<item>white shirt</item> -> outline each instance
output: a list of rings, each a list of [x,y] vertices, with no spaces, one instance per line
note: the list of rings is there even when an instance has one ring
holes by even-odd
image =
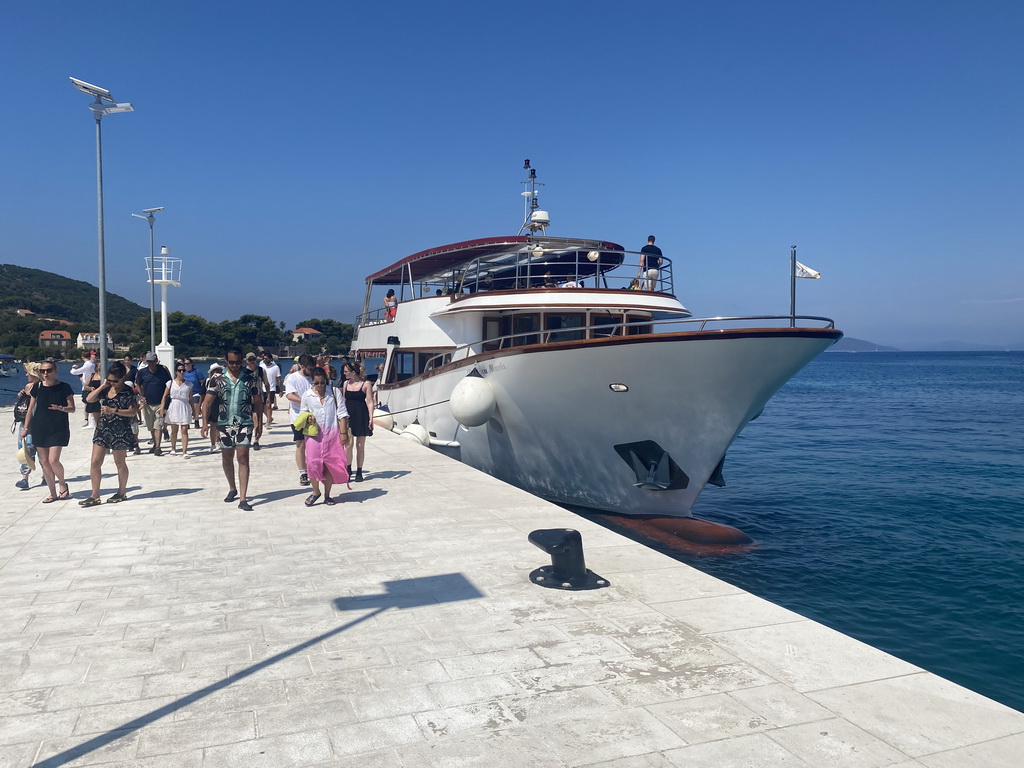
[[[275,392],[277,389],[279,381],[281,377],[281,372],[279,367],[276,363],[272,363],[268,366],[265,361],[261,361],[259,366],[264,369],[271,392]]]
[[[80,376],[82,384],[83,390],[96,371],[96,364],[91,360],[87,360],[80,366],[72,366],[70,373],[72,375]]]
[[[301,370],[290,374],[285,379],[285,395],[293,393],[298,395],[300,399],[311,386],[312,382],[312,378],[303,375]],[[288,398],[290,419],[293,421],[299,416],[301,405]]]
[[[302,395],[302,401],[300,405],[300,411],[309,412],[313,414],[319,426],[326,432],[337,428],[338,419],[349,417],[343,393],[335,387],[330,387],[322,403],[320,401],[319,395],[311,388]]]

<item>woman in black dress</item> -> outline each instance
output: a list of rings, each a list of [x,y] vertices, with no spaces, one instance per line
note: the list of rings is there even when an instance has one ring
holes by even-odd
[[[69,413],[75,413],[75,397],[70,385],[57,379],[56,363],[47,360],[40,365],[41,382],[32,387],[30,404],[21,432],[22,436],[31,434],[42,469],[43,475],[50,494],[42,503],[51,503],[59,499],[68,499],[70,495],[60,458],[62,448],[70,443]]]
[[[362,466],[364,458],[365,441],[366,437],[372,435],[372,427],[371,418],[374,408],[372,384],[364,377],[362,365],[357,362],[345,362],[342,367],[342,374],[345,379],[344,390],[345,402],[349,415],[349,429],[355,443],[356,471],[353,480],[357,482],[363,482]]]
[[[116,362],[110,365],[105,381],[86,396],[87,403],[97,403],[100,407],[100,417],[94,434],[90,468],[91,496],[79,502],[82,507],[90,507],[100,504],[100,486],[102,475],[102,465],[107,452],[112,452],[118,475],[118,492],[108,499],[106,503],[116,503],[127,500],[126,491],[129,474],[126,459],[127,451],[133,448],[135,439],[132,426],[137,414],[134,390],[124,382],[128,372],[122,363]]]

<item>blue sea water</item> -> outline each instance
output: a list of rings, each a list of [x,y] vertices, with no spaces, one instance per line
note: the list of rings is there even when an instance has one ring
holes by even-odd
[[[733,525],[753,536],[759,545],[749,554],[721,557],[678,556],[695,567],[1020,710],[1024,710],[1024,362],[1024,353],[830,353],[818,357],[773,398],[760,418],[748,426],[730,450],[725,465],[726,488],[707,487],[694,509],[696,516]],[[25,379],[0,379],[0,405],[10,405]],[[81,390],[67,363],[59,365],[61,378]]]
[[[737,526],[760,544],[748,555],[713,558],[680,557],[704,571],[1015,708],[1024,708],[1024,353],[831,353],[820,356],[782,389],[730,449],[725,465],[726,488],[707,488],[693,510],[696,516]]]

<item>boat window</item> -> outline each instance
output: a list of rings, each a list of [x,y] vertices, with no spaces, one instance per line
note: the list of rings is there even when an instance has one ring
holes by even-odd
[[[389,383],[401,382],[411,378],[414,374],[414,370],[416,354],[413,352],[398,352],[396,351],[393,356],[388,378]]]
[[[516,314],[511,317],[511,328],[510,333],[515,334],[511,341],[513,346],[520,346],[538,343],[538,336],[532,333],[540,330],[540,315],[531,313],[529,314]]]
[[[582,328],[585,324],[585,315],[581,313],[557,314],[547,313],[545,317],[545,326],[548,331],[547,340],[551,342],[581,340],[585,338],[585,332],[581,330],[571,330]]]
[[[621,332],[619,328],[622,322],[622,316],[617,314],[605,314],[591,313],[591,324],[600,327],[595,327],[592,331],[592,337],[597,338],[601,338],[613,336]]]
[[[500,317],[485,317],[483,320],[483,351],[493,351],[499,349],[503,342],[490,340],[496,339],[502,335],[502,322]]]
[[[638,335],[651,333],[651,325],[636,325],[626,328],[628,335]],[[627,323],[638,323],[646,320],[650,320],[650,318],[645,316],[629,315],[627,318]]]

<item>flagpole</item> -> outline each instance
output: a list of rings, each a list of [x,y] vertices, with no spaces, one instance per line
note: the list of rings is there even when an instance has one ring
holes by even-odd
[[[796,301],[795,297],[796,289],[796,247],[794,244],[791,248],[791,292],[790,311],[791,327],[795,327],[796,311]]]

